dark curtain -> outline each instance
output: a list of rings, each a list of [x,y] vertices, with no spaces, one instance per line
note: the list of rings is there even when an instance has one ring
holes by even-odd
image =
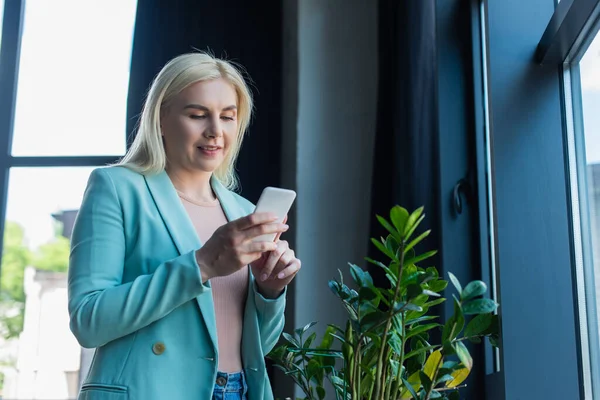
[[[278,186],[280,179],[281,129],[281,64],[282,60],[281,33],[281,3],[271,1],[268,7],[258,7],[251,2],[232,0],[224,2],[195,0],[138,0],[132,56],[127,115],[128,145],[133,139],[133,132],[148,88],[153,78],[167,61],[180,54],[198,50],[209,51],[218,57],[224,57],[241,64],[253,81],[252,88],[255,100],[256,112],[239,156],[237,167],[242,187],[242,195],[255,202],[266,185]]]
[[[439,241],[436,236],[438,222],[439,182],[437,149],[436,36],[435,0],[407,1],[379,0],[379,76],[377,122],[373,171],[371,215],[389,216],[390,208],[399,204],[410,212],[421,206],[425,207],[426,218],[422,224],[422,229],[433,229],[432,235],[422,244],[429,249],[437,248]],[[387,279],[378,267],[370,266],[376,284],[387,285]],[[372,238],[386,234],[374,217],[371,228]],[[371,246],[371,257],[382,259],[377,250]]]
[[[256,203],[264,186],[279,186],[281,165],[281,97],[282,31],[281,22],[282,6],[280,2],[269,2],[269,7],[257,7],[254,3],[241,0],[230,0],[225,2],[194,0],[139,0],[137,10],[132,53],[127,116],[128,145],[132,142],[135,126],[148,88],[152,80],[166,62],[177,55],[196,50],[209,51],[216,56],[232,60],[242,65],[252,80],[251,86],[255,102],[255,114],[238,158],[237,169],[241,184],[241,195]],[[268,362],[268,372],[271,377],[273,370]]]

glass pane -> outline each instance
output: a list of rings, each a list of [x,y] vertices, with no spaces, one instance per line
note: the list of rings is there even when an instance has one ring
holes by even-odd
[[[22,42],[12,154],[16,156],[101,155],[124,155],[126,143],[126,107],[133,32],[137,0],[104,1],[100,0],[83,1],[79,0],[27,0]]]
[[[589,293],[595,294],[596,300],[595,314],[592,306],[588,316],[588,324],[592,334],[589,339],[592,352],[600,347],[600,319],[598,313],[600,309],[600,114],[597,110],[600,110],[600,35],[597,35],[586,52],[580,63],[582,98],[583,126],[584,134],[579,146],[575,145],[578,152],[577,157],[581,158],[585,157],[584,171],[579,171],[585,173],[584,179],[579,180],[583,188],[580,192],[583,197],[581,212],[583,222],[589,221],[589,224],[582,224],[583,253],[584,265],[588,272],[586,285]],[[592,371],[599,366],[600,354],[592,355]]]
[[[2,375],[1,399],[75,399],[82,371],[86,373],[88,351],[83,351],[70,331],[67,307],[67,274],[69,251],[69,239],[74,218],[81,202],[91,168],[11,168],[1,269],[0,314],[0,371]]]

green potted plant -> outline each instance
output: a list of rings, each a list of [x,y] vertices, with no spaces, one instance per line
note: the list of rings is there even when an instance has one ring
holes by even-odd
[[[316,333],[308,333],[316,323],[312,322],[290,334],[284,332],[285,343],[273,350],[269,356],[303,391],[306,399],[325,399],[325,381],[330,381],[337,399],[410,400],[459,399],[459,389],[473,368],[473,361],[465,344],[466,340],[478,343],[486,336],[494,347],[498,342],[498,319],[495,312],[498,305],[493,301],[482,297],[488,291],[483,281],[472,281],[463,288],[455,276],[449,272],[449,278],[457,292],[453,297],[453,314],[442,324],[433,307],[447,300],[441,294],[449,283],[440,277],[436,268],[420,266],[437,252],[433,250],[418,254],[414,248],[429,235],[429,230],[416,236],[417,229],[424,218],[422,207],[411,213],[398,205],[391,209],[389,220],[377,215],[379,222],[390,233],[384,238],[371,240],[387,259],[387,263],[367,258],[367,261],[381,268],[389,281],[389,287],[376,287],[370,274],[358,266],[349,264],[353,287],[345,285],[341,271],[339,280],[330,280],[329,287],[342,304],[347,314],[345,328],[329,324],[322,339],[316,346]],[[430,333],[437,329],[441,336],[439,343],[431,343]]]

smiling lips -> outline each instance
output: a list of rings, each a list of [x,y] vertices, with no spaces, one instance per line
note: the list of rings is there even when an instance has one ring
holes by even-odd
[[[210,156],[214,156],[223,148],[219,146],[212,146],[208,145],[206,146],[198,146],[198,149],[205,155]]]

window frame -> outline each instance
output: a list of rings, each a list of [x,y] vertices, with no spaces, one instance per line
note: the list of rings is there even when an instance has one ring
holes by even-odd
[[[14,124],[22,39],[25,14],[26,0],[5,1],[3,15],[0,15],[3,19],[0,52],[0,104],[3,104],[0,108],[0,234],[0,254],[2,254],[9,182],[9,175],[12,167],[87,167],[101,166],[117,162],[124,155],[64,156],[12,156],[11,152],[14,133]],[[124,131],[124,138],[127,139],[127,133]],[[128,148],[130,143],[126,141]],[[2,272],[0,268],[0,277]]]
[[[565,151],[567,161],[569,212],[572,217],[571,230],[572,261],[574,269],[575,288],[578,307],[580,350],[581,385],[584,398],[594,398],[600,391],[600,331],[598,324],[600,317],[598,313],[595,291],[595,274],[591,249],[590,220],[586,179],[587,171],[585,160],[585,138],[583,118],[583,101],[579,63],[600,29],[600,0],[562,0],[557,5],[554,13],[538,45],[535,56],[538,63],[556,65],[561,72],[561,87],[564,104],[563,109],[565,144]]]

